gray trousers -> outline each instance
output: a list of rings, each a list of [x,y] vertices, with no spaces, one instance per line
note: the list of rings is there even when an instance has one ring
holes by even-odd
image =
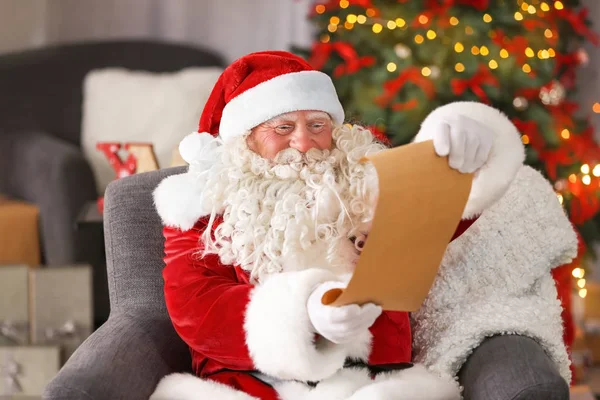
[[[569,386],[559,374],[557,368],[538,343],[531,339],[525,337],[508,335],[494,337],[486,339],[469,358],[459,373],[459,379],[464,388],[464,400],[569,400]]]

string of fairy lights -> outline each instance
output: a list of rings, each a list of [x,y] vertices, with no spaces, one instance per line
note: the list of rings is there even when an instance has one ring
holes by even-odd
[[[390,19],[380,18],[375,8],[366,8],[363,13],[348,13],[345,17],[335,16],[330,17],[327,28],[328,33],[321,35],[320,40],[323,44],[330,42],[333,35],[343,30],[350,31],[360,26],[369,27],[373,34],[378,35],[387,30],[391,31],[399,29],[403,31],[414,28],[415,23],[400,17]],[[428,41],[441,40],[445,44],[451,46],[457,54],[469,53],[473,56],[487,58],[487,66],[492,70],[499,68],[501,62],[516,54],[511,54],[509,37],[503,37],[500,42],[506,44],[506,48],[499,45],[494,54],[487,46],[472,45],[468,48],[460,41],[452,42],[450,38],[439,34],[433,29],[426,29],[431,22],[426,14],[417,15],[416,21],[422,28],[411,37],[416,45],[422,45]],[[552,9],[559,10],[565,9],[562,1],[516,0],[517,8],[513,15],[514,21],[523,21],[529,16],[545,17]],[[554,58],[558,55],[552,46],[535,50],[531,47],[519,48],[526,55],[520,71],[527,74],[532,73],[532,68],[527,59],[537,58],[541,60]],[[553,86],[540,90],[540,100],[547,105],[559,105],[565,97],[565,89],[557,80]],[[600,164],[593,165],[583,164],[580,170],[581,174],[571,174],[568,178],[568,182],[575,183],[579,180],[584,185],[591,185],[593,177],[600,178]],[[571,272],[576,281],[579,296],[583,298],[587,295],[585,269],[576,266]],[[394,47],[395,54],[401,59],[406,59],[412,55],[412,49],[403,43],[397,43]],[[440,76],[440,68],[435,65],[421,67],[421,75],[434,79]],[[517,96],[512,103],[517,110],[525,110],[528,106],[528,99]],[[447,23],[456,29],[463,25],[457,16],[447,16]],[[547,27],[542,33],[546,39],[557,39],[559,33]],[[398,63],[390,61],[386,65],[387,72],[392,73],[398,71]],[[566,186],[566,182],[560,180],[557,184],[557,197],[560,203],[564,203],[563,195],[559,193],[559,186]],[[463,73],[466,69],[462,62],[456,62],[453,67],[457,73]],[[323,14],[328,10],[324,4],[317,4],[314,9],[317,14]],[[565,128],[559,133],[562,140],[570,140],[571,132]],[[465,23],[463,30],[467,36],[475,34],[474,28]],[[485,12],[481,18],[486,24],[493,23],[493,16]],[[340,9],[346,9],[351,6],[349,0],[339,0]],[[600,101],[592,105],[593,113],[600,113]],[[525,133],[522,137],[524,145],[529,144],[531,138]],[[490,29],[487,34],[492,39],[496,39],[497,33]],[[587,62],[588,56],[583,49],[580,57]]]
[[[585,298],[587,294],[586,281],[585,277],[584,279],[585,274],[585,270],[583,268],[577,267],[573,269],[572,274],[577,280],[578,293],[580,297]]]
[[[393,19],[384,19],[376,17],[377,13],[373,8],[367,8],[364,14],[347,14],[344,22],[339,16],[332,16],[329,21],[328,32],[334,33],[341,29],[352,30],[357,25],[363,25],[370,26],[373,34],[380,34],[386,28],[390,30],[400,29],[404,30],[408,29],[409,25],[406,20],[400,17]],[[519,9],[523,11],[515,11],[514,20],[520,21],[524,20],[524,13],[533,14],[543,17],[551,8],[548,3],[543,2],[537,7],[526,2],[522,2]],[[557,56],[554,48],[540,49],[536,52],[528,46],[524,51],[526,56],[530,58],[548,59]],[[428,29],[425,35],[419,33],[415,34],[413,40],[417,45],[421,45],[427,40],[435,40],[438,36],[434,29]],[[490,55],[489,47],[485,46],[471,46],[470,53],[475,56],[480,55],[486,57]],[[401,58],[406,58],[411,55],[409,47],[400,44],[395,47],[397,55]],[[430,66],[421,68],[423,76],[435,78],[434,69]],[[422,14],[417,17],[418,23],[425,27],[430,21],[427,15]],[[506,59],[510,57],[510,53],[506,48],[501,48],[497,56],[501,59]],[[456,53],[463,53],[467,48],[460,42],[456,42],[453,46]],[[499,67],[498,59],[493,58],[488,61],[488,67],[493,70]],[[454,16],[450,16],[448,20],[450,25],[456,27],[460,25],[460,20]],[[455,71],[460,73],[466,71],[463,63],[457,62],[454,67]],[[550,29],[545,29],[544,36],[549,39],[554,37],[558,34]],[[314,7],[318,14],[326,13],[326,6],[319,4]],[[494,20],[490,14],[486,13],[481,17],[485,23],[490,23]],[[531,73],[532,69],[528,62],[521,66],[522,72]],[[388,72],[395,72],[397,68],[396,63],[390,62],[387,66]],[[466,35],[473,35],[475,30],[467,24],[464,28]],[[322,43],[328,43],[331,39],[330,34],[323,34],[320,39]],[[348,0],[341,0],[339,4],[340,8],[345,9],[350,5]],[[553,7],[558,10],[564,9],[562,1],[555,1]],[[496,33],[490,30],[488,34],[491,38],[495,37]],[[600,103],[598,107],[600,112]]]
[[[341,29],[352,30],[358,25],[370,26],[373,34],[380,34],[385,29],[392,30],[399,29],[404,30],[408,29],[410,24],[400,16],[394,19],[384,19],[376,17],[377,13],[375,9],[369,8],[362,14],[347,13],[344,21],[338,16],[331,16],[327,29],[331,33],[322,35],[320,41],[327,44],[331,39],[331,35]],[[522,21],[527,14],[543,17],[553,8],[557,10],[565,9],[562,1],[558,0],[551,5],[544,1],[532,0],[536,5],[527,3],[526,1],[517,0],[517,9],[513,16],[516,21]],[[452,44],[455,52],[459,54],[468,51],[474,56],[490,57],[490,49],[486,46],[472,46],[468,50],[461,41]],[[527,46],[523,51],[527,58],[549,59],[556,57],[556,50],[551,47],[535,50]],[[487,63],[488,67],[493,70],[498,68],[501,60],[511,58],[511,52],[505,48],[500,48],[496,57],[489,59]],[[414,42],[419,46],[429,40],[434,40],[439,37],[435,30],[429,28],[425,34],[416,33],[413,38]],[[408,58],[411,54],[411,48],[399,42],[394,48],[397,56],[402,59]],[[439,74],[439,66],[423,66],[421,72],[424,77],[438,78]],[[558,33],[547,27],[543,33],[546,39],[557,38]],[[516,98],[514,104],[517,109],[524,109],[527,105],[526,100],[522,98]],[[427,15],[422,14],[417,17],[418,23],[425,27],[430,21]],[[451,26],[458,27],[461,23],[456,16],[449,16],[448,22]],[[386,66],[388,72],[393,73],[397,71],[398,65],[394,62],[388,62]],[[316,14],[324,14],[327,10],[325,5],[318,3],[315,7]],[[466,70],[465,65],[458,61],[454,66],[456,72],[461,73]],[[532,66],[528,63],[523,63],[521,70],[528,74],[532,72]],[[339,7],[346,10],[350,5],[349,0],[339,0]],[[485,23],[490,23],[494,20],[490,14],[486,13],[481,17]],[[465,25],[464,30],[467,35],[472,35],[476,32],[471,26]],[[592,107],[593,113],[600,113],[600,102],[595,102]],[[490,29],[487,35],[493,39],[497,33]],[[447,43],[450,39],[442,36],[441,40]],[[545,104],[550,104],[551,100],[546,101],[542,99]],[[587,54],[581,54],[587,60]],[[503,41],[509,41],[506,36]]]

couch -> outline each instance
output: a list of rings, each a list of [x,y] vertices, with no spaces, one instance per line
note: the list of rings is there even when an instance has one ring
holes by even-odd
[[[75,229],[78,216],[84,206],[98,197],[92,169],[84,157],[81,147],[83,84],[86,74],[93,69],[116,67],[154,72],[172,72],[193,66],[223,66],[223,60],[213,52],[174,43],[135,40],[125,41],[119,40],[66,44],[0,55],[0,194],[36,204],[40,210],[40,219],[42,262],[48,266],[87,263],[94,265],[94,274],[96,314],[103,313],[102,304],[107,304],[102,229]]]

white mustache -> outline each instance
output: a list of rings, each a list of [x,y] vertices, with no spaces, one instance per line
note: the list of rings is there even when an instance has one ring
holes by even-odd
[[[272,162],[276,165],[285,165],[298,164],[311,165],[317,162],[325,161],[332,156],[332,151],[328,149],[322,150],[314,148],[309,150],[305,153],[293,148],[288,148],[279,152]]]

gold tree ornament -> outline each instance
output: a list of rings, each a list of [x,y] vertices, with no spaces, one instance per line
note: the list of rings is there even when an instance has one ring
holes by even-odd
[[[513,103],[514,108],[519,111],[523,111],[528,108],[529,104],[528,100],[524,97],[520,96],[514,98]]]
[[[395,54],[401,59],[405,59],[411,56],[412,51],[409,47],[401,43],[397,43],[394,47]]]
[[[554,80],[550,84],[545,86],[540,89],[539,97],[543,104],[555,106],[560,104],[564,99],[566,94],[564,86],[558,81]]]

